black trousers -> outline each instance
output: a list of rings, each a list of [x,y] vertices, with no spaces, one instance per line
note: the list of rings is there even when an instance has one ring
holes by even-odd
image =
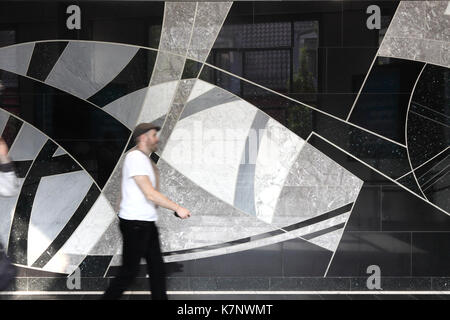
[[[153,300],[167,300],[165,270],[160,247],[159,235],[158,230],[154,222],[131,220],[120,219],[120,228],[123,238],[123,260],[118,276],[112,280],[109,287],[104,294],[102,300],[112,300],[119,299],[128,286],[133,282],[137,275],[141,258],[145,258],[148,266],[149,282]]]

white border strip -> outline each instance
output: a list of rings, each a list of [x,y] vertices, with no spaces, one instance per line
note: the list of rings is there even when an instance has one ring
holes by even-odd
[[[388,294],[395,295],[417,295],[421,294],[428,295],[450,295],[450,291],[388,291],[369,290],[365,291],[168,291],[167,294],[172,295],[312,295],[335,294],[373,295],[384,295]],[[25,295],[29,296],[50,295],[102,295],[105,291],[5,291],[0,293],[0,295]],[[151,295],[150,291],[125,291],[123,295]]]

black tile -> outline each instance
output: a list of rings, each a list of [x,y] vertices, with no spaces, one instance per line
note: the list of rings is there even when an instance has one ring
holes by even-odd
[[[432,291],[450,291],[450,278],[448,277],[433,277],[432,280]]]
[[[24,123],[16,118],[17,117],[10,116],[4,128],[2,133],[0,133],[0,135],[4,140],[8,147],[10,149],[20,130],[23,124]]]
[[[164,2],[120,1],[109,2],[81,1],[76,3],[81,9],[81,29],[69,30],[66,25],[66,20],[69,16],[66,12],[67,7],[73,3],[61,2],[42,1],[36,2],[32,1],[24,2],[2,1],[0,5],[0,19],[11,29],[16,30],[15,43],[22,43],[43,40],[65,39],[102,41],[121,43],[158,48],[164,11]]]
[[[283,242],[283,276],[324,276],[333,253],[330,251],[313,244],[300,239],[295,239]]]
[[[375,62],[371,70],[353,110],[349,121],[400,143],[405,144],[405,128],[407,112],[411,96],[414,86],[425,63],[401,59],[390,58],[387,64],[383,57],[378,57]]]
[[[350,156],[345,153],[323,139],[317,136],[313,135],[308,141],[309,145],[310,144],[333,160],[356,176],[365,181],[365,185],[371,185],[378,186],[384,184],[392,184],[392,182],[372,169]]]
[[[345,230],[346,232],[355,231],[381,231],[381,186],[372,186],[367,183],[364,183],[357,198]]]
[[[240,252],[234,253],[207,258],[198,259],[193,261],[191,275],[199,277],[204,276],[228,277],[235,276],[246,277],[251,276],[255,277],[272,276],[281,276],[282,270],[282,257],[281,244],[275,244]]]
[[[373,13],[367,13],[366,10],[371,5],[376,5],[380,8],[381,22],[381,27],[385,32],[391,21],[398,5],[398,1],[356,1],[350,0],[352,1],[343,1],[343,45],[346,47],[378,47],[381,42],[379,38],[380,36],[380,30],[376,29],[368,29],[366,22]]]
[[[421,190],[418,185],[413,173],[410,173],[402,178],[397,180],[398,182],[416,194],[422,197],[423,197],[422,191]]]
[[[217,278],[213,276],[209,277],[189,277],[191,289],[195,291],[211,291],[218,290],[218,287]]]
[[[73,234],[96,201],[100,194],[100,190],[93,183],[85,197],[64,227],[54,239],[47,249],[42,254],[33,264],[32,266],[38,268],[43,268],[62,247],[65,243]],[[99,276],[103,276],[107,268],[112,257],[104,256],[97,257],[89,256],[79,265],[83,276],[90,276],[94,275]]]
[[[331,93],[358,93],[368,72],[377,52],[377,48],[368,48],[352,47],[350,48],[328,48],[322,50],[326,50],[326,92]],[[353,100],[350,105],[341,107],[348,110],[347,115],[351,108],[353,103]]]
[[[343,236],[330,266],[327,276],[334,277],[353,276],[369,277],[373,273],[367,273],[367,268],[372,265],[379,266],[380,270],[381,276],[411,276],[411,234],[406,232],[399,233],[391,232],[344,232]]]
[[[103,277],[112,259],[112,256],[102,256],[88,255],[84,259],[79,266],[80,272],[82,277]]]
[[[106,183],[124,149],[131,131],[107,113],[81,99],[62,91],[25,77],[20,77],[21,86],[18,98],[22,97],[20,107],[15,111],[15,115],[31,124],[58,143],[81,164],[101,187]]]
[[[270,278],[270,289],[274,291],[350,291],[350,278],[335,278],[313,277],[279,277],[275,278]]]
[[[35,44],[34,49],[28,69],[27,76],[43,81],[45,80],[54,66],[67,45],[69,43],[65,41],[58,42],[44,42]]]
[[[256,277],[220,277],[216,279],[217,290],[221,290],[244,291],[258,291],[269,290],[270,284],[270,278],[266,277],[254,278]]]
[[[184,67],[184,68],[181,79],[184,79],[197,78],[203,64],[199,62],[190,59],[186,59],[186,61]]]
[[[449,275],[450,265],[450,232],[429,232],[427,233],[413,233],[412,242],[412,274],[415,276],[445,277]]]
[[[450,231],[450,216],[432,206],[420,198],[401,188],[396,186],[384,186],[382,189],[382,231]]]
[[[380,283],[381,291],[430,291],[432,287],[431,286],[431,278],[427,277],[419,278],[421,277],[385,277],[381,276]],[[368,288],[367,283],[368,277],[364,277],[360,278],[351,278],[351,285],[352,291],[371,291],[375,290],[378,291],[376,288],[372,290]]]
[[[429,109],[432,113],[448,115],[449,110],[448,101],[448,89],[449,81],[448,76],[449,68],[444,67],[431,64],[427,64],[416,86],[412,100],[414,102]]]
[[[141,48],[122,71],[109,83],[89,98],[87,100],[98,106],[103,107],[113,101],[133,92],[146,87],[149,85],[150,79],[156,59],[156,51],[144,49]]]

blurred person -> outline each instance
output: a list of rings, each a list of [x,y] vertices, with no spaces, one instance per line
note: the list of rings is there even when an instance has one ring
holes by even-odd
[[[15,173],[14,166],[8,156],[8,147],[3,138],[0,137],[0,197],[11,197],[17,195],[19,189],[19,185],[17,177]],[[5,252],[3,245],[0,242],[0,290],[4,290],[10,283],[15,276],[15,269],[9,260]],[[0,214],[4,214],[4,212],[0,212]]]
[[[157,133],[161,128],[150,123],[141,123],[133,130],[133,138],[136,146],[128,152],[123,163],[121,187],[121,197],[119,215],[119,224],[123,240],[122,266],[117,277],[112,280],[110,285],[102,297],[103,300],[112,300],[119,299],[122,294],[137,276],[141,257],[146,258],[151,292],[153,300],[167,300],[165,268],[161,252],[158,229],[156,223],[158,205],[171,210],[180,218],[185,219],[191,216],[190,211],[169,199],[159,192],[159,171],[149,155],[157,150],[159,139]]]

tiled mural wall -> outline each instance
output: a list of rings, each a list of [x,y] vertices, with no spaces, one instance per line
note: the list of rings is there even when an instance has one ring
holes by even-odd
[[[124,153],[130,148],[130,134],[136,123],[153,121],[162,126],[160,148],[153,156],[161,172],[161,191],[193,212],[190,220],[177,220],[168,210],[160,209],[158,222],[169,279],[169,290],[367,290],[368,266],[379,266],[382,289],[401,290],[447,290],[450,283],[449,115],[450,111],[450,18],[447,1],[350,1],[228,2],[77,2],[81,11],[81,29],[67,29],[66,3],[44,2],[0,2],[0,132],[7,142],[22,187],[19,196],[0,199],[0,239],[19,273],[9,290],[32,291],[66,291],[68,276],[81,271],[81,290],[103,291],[121,263],[121,237],[116,216],[120,192],[120,172]],[[379,28],[369,28],[367,7],[375,4],[380,10]],[[147,290],[145,265],[131,290]]]

